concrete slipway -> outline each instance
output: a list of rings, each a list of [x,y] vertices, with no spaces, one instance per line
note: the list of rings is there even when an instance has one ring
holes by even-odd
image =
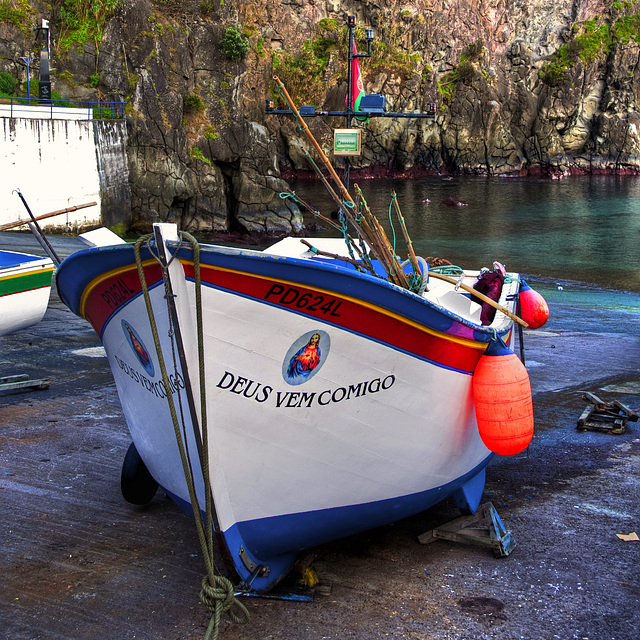
[[[585,390],[640,410],[640,344],[637,321],[593,308],[589,311],[559,302],[551,304],[552,318],[544,330],[524,336],[533,389],[537,431],[527,453],[513,458],[497,458],[490,464],[485,494],[517,541],[517,548],[505,559],[483,549],[444,540],[421,546],[416,536],[459,515],[454,505],[446,502],[414,518],[316,549],[314,565],[325,588],[309,603],[256,599],[245,600],[253,619],[244,627],[224,621],[220,636],[226,640],[417,639],[634,640],[640,636],[640,543],[624,541],[616,535],[640,531],[640,423],[629,423],[624,435],[576,431],[576,422],[587,403],[580,397]],[[44,322],[32,328],[0,339],[0,375],[23,373],[52,380],[49,389],[0,396],[0,636],[14,640],[194,639],[202,637],[209,619],[198,597],[203,570],[196,534],[191,520],[160,493],[146,509],[135,508],[122,501],[119,486],[120,466],[130,441],[106,360],[93,330],[63,307],[54,291]],[[41,253],[30,237],[0,234],[0,246]],[[76,241],[56,237],[53,244],[64,254],[76,249]],[[590,317],[576,329],[577,314]]]

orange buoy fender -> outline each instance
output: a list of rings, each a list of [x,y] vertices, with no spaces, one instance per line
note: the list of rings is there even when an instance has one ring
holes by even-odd
[[[534,426],[533,409],[530,382],[526,368],[520,360],[501,338],[495,336],[480,359],[473,376],[473,393],[479,434],[486,447],[495,453],[504,456],[517,454],[526,448],[532,439]]]
[[[530,329],[536,329],[542,327],[547,321],[549,317],[549,308],[543,296],[533,289],[522,279],[519,296],[520,308],[520,317],[528,324]]]

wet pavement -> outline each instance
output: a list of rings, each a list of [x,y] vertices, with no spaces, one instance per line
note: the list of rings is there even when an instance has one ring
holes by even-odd
[[[246,598],[252,620],[243,627],[224,620],[220,637],[228,640],[413,639],[418,640],[523,639],[636,640],[640,626],[640,542],[626,542],[616,535],[640,531],[640,423],[629,422],[623,435],[576,430],[576,423],[587,403],[581,397],[585,390],[640,410],[640,343],[636,316],[594,302],[588,309],[552,295],[550,321],[541,331],[525,333],[525,353],[534,393],[536,432],[528,451],[512,458],[495,458],[488,468],[484,501],[491,501],[518,544],[509,557],[499,558],[482,548],[444,540],[421,546],[417,536],[460,515],[455,506],[448,501],[410,519],[314,549],[314,565],[323,586],[309,603]],[[121,465],[130,440],[103,350],[89,325],[71,314],[54,293],[43,322],[0,340],[0,376],[19,373],[52,380],[49,389],[0,395],[0,545],[0,628],[7,639],[119,640],[126,638],[183,640],[203,637],[209,619],[198,597],[203,569],[194,523],[160,492],[147,508],[135,508],[122,500],[119,483]],[[43,254],[31,236],[0,233],[0,247]],[[82,245],[75,238],[53,238],[54,248],[64,256]]]

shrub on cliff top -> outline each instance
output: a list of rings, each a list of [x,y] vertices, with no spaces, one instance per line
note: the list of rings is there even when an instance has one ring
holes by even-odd
[[[15,96],[18,83],[17,79],[15,78],[9,73],[5,71],[0,71],[0,95],[5,96]]]
[[[229,60],[242,60],[246,55],[249,48],[249,41],[243,36],[238,27],[232,26],[227,28],[223,37],[220,42],[220,46],[222,51]]]

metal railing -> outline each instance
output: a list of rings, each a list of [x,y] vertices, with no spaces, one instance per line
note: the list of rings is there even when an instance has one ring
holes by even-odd
[[[125,119],[125,102],[74,101],[54,99],[48,100],[42,100],[35,98],[0,96],[0,117],[48,119],[85,120],[110,120]]]

